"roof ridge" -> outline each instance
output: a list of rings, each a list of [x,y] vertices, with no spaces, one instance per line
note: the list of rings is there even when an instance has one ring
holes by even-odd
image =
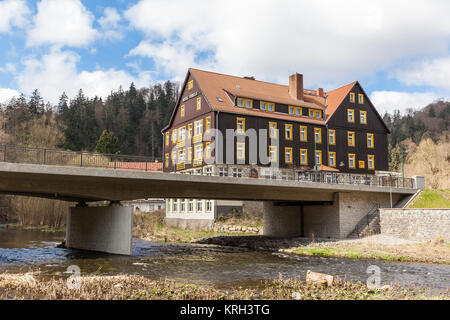
[[[354,85],[359,82],[357,80],[352,82],[337,88],[326,92],[328,93],[333,92],[341,89],[346,87],[350,85]]]

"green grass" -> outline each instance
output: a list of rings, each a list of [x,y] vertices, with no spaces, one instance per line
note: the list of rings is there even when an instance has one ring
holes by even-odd
[[[421,193],[413,202],[408,208],[450,208],[450,189],[424,189]]]
[[[24,230],[37,231],[55,233],[65,232],[66,229],[63,226],[62,228],[46,226],[25,226],[17,224],[5,224],[0,227],[2,228],[18,230]]]

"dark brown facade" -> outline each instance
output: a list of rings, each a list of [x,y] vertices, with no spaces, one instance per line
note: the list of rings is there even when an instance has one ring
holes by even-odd
[[[237,119],[245,123],[245,134],[253,130],[258,133],[262,129],[266,129],[267,147],[260,152],[260,143],[250,139],[249,135],[237,134],[233,138],[233,152],[232,163],[249,165],[268,166],[266,159],[250,157],[250,148],[256,144],[257,154],[270,155],[269,144],[276,150],[276,165],[281,168],[313,169],[315,164],[333,167],[341,172],[374,174],[376,170],[388,171],[387,146],[388,129],[357,81],[328,119],[323,119],[325,112],[318,106],[301,107],[301,117],[290,116],[290,120],[280,119],[279,115],[289,115],[289,105],[276,102],[229,94],[229,98],[235,106],[236,112],[222,112],[215,110],[207,99],[207,95],[190,71],[187,76],[176,108],[167,127],[163,130],[164,146],[164,171],[171,172],[203,166],[207,157],[210,163],[230,163],[230,158],[225,147],[229,138],[226,134],[227,129],[237,130]],[[261,102],[273,103],[272,118],[267,109],[262,116],[240,112],[244,109],[238,106],[238,98],[252,100],[252,110],[261,110]],[[223,138],[212,153],[207,152],[215,141],[204,136],[208,127],[222,132]],[[271,141],[269,135],[269,123],[276,124],[278,138]],[[245,143],[245,157],[238,160],[236,146]],[[198,122],[202,122],[200,135],[196,134],[196,126]],[[320,116],[309,117],[311,110],[318,111]],[[330,131],[334,133],[334,143],[329,143]],[[286,136],[286,127],[291,127],[291,137]],[[353,111],[353,121],[349,121],[348,110]],[[203,153],[201,157],[196,156],[199,145]],[[306,137],[301,138],[301,130],[306,130]],[[315,142],[317,137],[315,132],[320,132],[320,141]],[[353,136],[349,144],[349,133]],[[202,105],[198,109],[198,99]],[[180,132],[184,139],[179,140]],[[362,113],[366,114],[361,118]]]

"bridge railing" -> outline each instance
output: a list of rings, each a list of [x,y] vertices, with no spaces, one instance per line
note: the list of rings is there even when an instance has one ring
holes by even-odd
[[[104,154],[85,152],[79,152],[50,149],[26,147],[10,145],[0,145],[0,162],[50,165],[84,167],[114,169],[140,171],[161,171],[162,167],[161,159],[152,157],[134,156],[130,156],[114,154]]]

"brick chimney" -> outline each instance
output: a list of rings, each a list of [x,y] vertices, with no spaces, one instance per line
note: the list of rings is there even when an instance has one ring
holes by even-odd
[[[316,90],[316,94],[321,97],[324,97],[324,90],[323,88],[319,88]]]
[[[301,74],[295,73],[289,77],[289,93],[292,98],[299,100],[303,100],[303,75]]]

